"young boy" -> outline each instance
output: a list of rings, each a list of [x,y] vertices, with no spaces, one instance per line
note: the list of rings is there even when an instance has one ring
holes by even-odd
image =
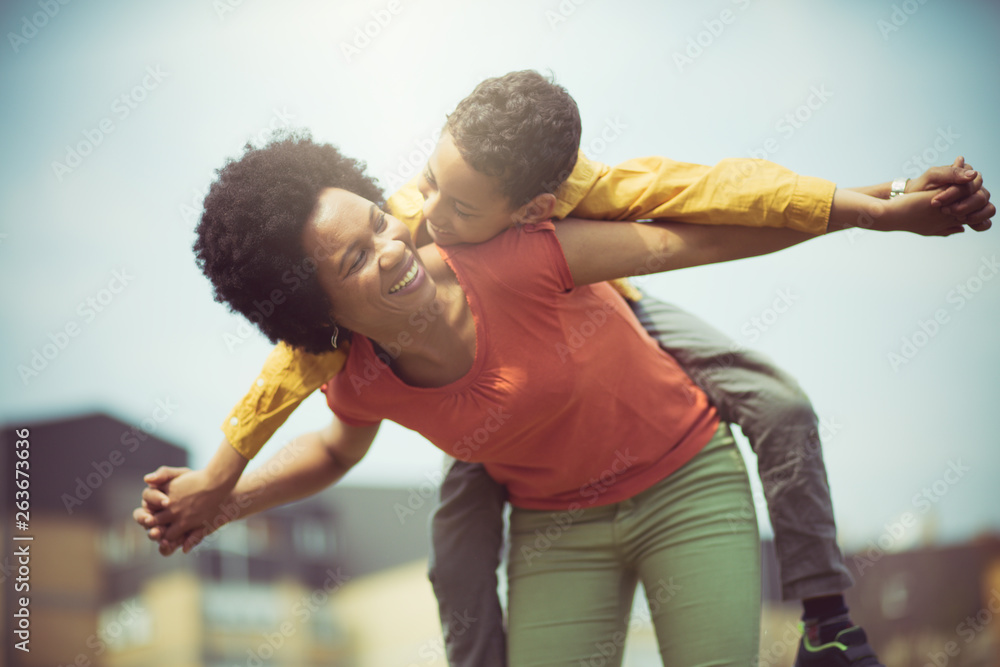
[[[533,72],[517,72],[482,82],[448,119],[443,136],[424,173],[389,199],[387,209],[410,227],[418,244],[432,240],[443,245],[484,242],[512,225],[568,216],[614,219],[672,218],[682,222],[782,226],[818,234],[827,230],[834,190],[832,182],[798,176],[763,160],[727,160],[711,168],[654,158],[630,161],[613,169],[591,162],[578,152],[581,131],[578,109],[565,90]],[[647,329],[705,391],[725,420],[739,424],[758,456],[782,574],[783,598],[803,600],[807,634],[802,640],[797,664],[878,664],[862,630],[850,622],[841,592],[852,583],[839,551],[814,412],[798,384],[760,355],[747,351],[687,313],[638,294],[626,284],[619,285]],[[433,520],[433,555],[430,576],[438,597],[451,665],[506,665],[503,620],[495,587],[501,541],[504,492],[477,464],[455,461],[442,485],[441,505]],[[278,344],[255,385],[222,426],[227,438],[210,467],[236,451],[246,463],[304,398],[341,369],[345,356],[343,348],[317,357]],[[495,179],[492,193],[466,187],[461,178],[438,183],[442,147],[456,148],[471,169]],[[971,181],[963,195],[978,189],[979,179],[956,163],[954,170],[932,170],[910,185],[913,190]],[[978,224],[989,211],[981,195],[970,195],[965,206],[953,205],[954,212]],[[460,632],[451,630],[448,620],[470,614],[478,622]],[[889,198],[889,183],[863,190],[870,195]],[[149,484],[165,486],[170,474],[147,475]],[[195,534],[185,543],[185,552],[200,538]]]

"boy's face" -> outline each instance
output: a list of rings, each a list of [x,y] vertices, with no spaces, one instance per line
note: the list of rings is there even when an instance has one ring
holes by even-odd
[[[489,240],[514,224],[521,209],[512,209],[508,199],[501,193],[498,180],[475,170],[464,160],[449,134],[443,132],[418,182],[418,188],[424,198],[423,211],[431,238],[438,244],[444,246],[465,243],[475,244]]]

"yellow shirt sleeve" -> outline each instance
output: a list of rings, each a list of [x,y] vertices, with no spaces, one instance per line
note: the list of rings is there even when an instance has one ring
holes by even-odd
[[[419,175],[405,184],[386,201],[386,211],[402,222],[408,227],[415,242],[419,245],[423,245],[420,241],[420,232],[423,219],[423,198],[418,189],[418,183]]]
[[[686,223],[778,227],[785,227],[813,234],[825,234],[836,184],[823,179],[801,176],[770,161],[754,159],[725,159],[712,167],[655,157],[633,159],[612,167],[589,160],[581,151],[576,168],[558,192],[557,217],[573,216],[592,219],[630,220],[664,218]]]
[[[341,370],[347,358],[349,343],[345,340],[337,349],[320,355],[313,355],[279,342],[270,353],[260,374],[241,401],[236,405],[222,425],[222,429],[229,443],[246,459],[252,459],[303,400]]]

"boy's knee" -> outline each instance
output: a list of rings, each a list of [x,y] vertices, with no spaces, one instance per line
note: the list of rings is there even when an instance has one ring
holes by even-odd
[[[799,427],[807,427],[811,430],[816,430],[818,419],[810,399],[799,389],[797,392],[780,392],[773,395],[769,401],[771,407],[768,411],[771,421],[776,424]]]
[[[784,464],[797,464],[800,460],[814,458],[820,452],[819,421],[811,402],[802,391],[792,393],[782,392],[768,396],[759,394],[755,397],[760,403],[753,409],[746,411],[749,416],[740,422],[740,427],[749,439],[753,449],[763,461],[770,461],[769,466],[779,461]]]
[[[428,565],[427,577],[435,591],[436,592],[439,585],[446,585],[448,577],[449,567],[442,568],[436,558],[432,558]]]
[[[496,570],[485,566],[470,571],[467,563],[463,565],[454,563],[450,564],[438,561],[429,566],[428,577],[435,595],[441,607],[468,609],[475,605],[477,601],[487,599],[490,595],[496,596],[498,580]]]
[[[456,592],[461,590],[463,584],[468,585],[468,574],[459,574],[463,571],[459,564],[448,558],[442,559],[437,554],[431,559],[428,569],[428,578],[437,597],[441,598],[450,599]]]
[[[750,411],[773,426],[788,425],[817,427],[818,420],[810,399],[795,379],[769,362],[758,359],[748,359],[740,366],[754,373],[749,377],[740,380],[747,385],[744,400],[755,402]]]

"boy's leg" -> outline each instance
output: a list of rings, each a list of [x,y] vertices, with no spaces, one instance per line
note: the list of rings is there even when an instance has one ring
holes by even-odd
[[[488,475],[482,465],[455,460],[451,463],[440,490],[440,503],[431,520],[432,546],[429,575],[438,603],[448,660],[451,667],[506,667],[506,641],[502,611],[497,590],[497,574],[503,540],[503,510],[506,499],[506,490]]]
[[[757,454],[759,471],[774,533],[776,550],[781,570],[783,599],[801,599],[841,593],[853,583],[835,539],[835,527],[829,490],[820,445],[817,418],[808,399],[795,380],[775,366],[763,354],[740,348],[723,334],[689,313],[645,295],[633,308],[642,324],[678,362],[718,409],[722,418],[739,425]]]
[[[807,397],[795,381],[763,355],[742,348],[716,330],[678,308],[646,297],[633,307],[643,325],[679,363],[715,404],[724,419],[739,424],[757,454],[759,471],[775,537],[775,543],[781,574],[783,599],[803,599],[805,628],[795,665],[801,667],[836,664],[880,665],[862,629],[852,624],[841,592],[853,583],[835,539],[835,526],[818,431],[818,420]]]

